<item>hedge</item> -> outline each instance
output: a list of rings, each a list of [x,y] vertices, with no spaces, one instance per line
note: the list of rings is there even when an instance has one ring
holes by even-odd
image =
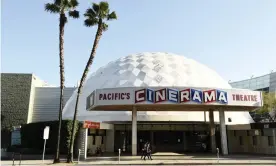
[[[49,121],[45,122],[41,122],[33,123],[26,124],[21,127],[21,148],[24,149],[31,149],[32,153],[40,153],[43,149],[44,144],[43,133],[45,126],[49,126],[50,127],[49,138],[47,141],[46,146],[46,153],[50,154],[54,154],[56,150],[57,137],[58,129],[58,121]],[[61,130],[60,149],[60,153],[63,154],[67,154],[68,152],[69,147],[71,130],[73,125],[73,121],[71,120],[63,120],[62,123]],[[75,127],[76,127],[75,137],[79,130],[80,124],[81,123],[77,122]],[[76,145],[76,140],[75,143]]]

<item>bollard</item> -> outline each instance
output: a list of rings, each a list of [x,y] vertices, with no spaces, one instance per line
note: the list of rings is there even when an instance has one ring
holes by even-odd
[[[14,162],[15,158],[14,160],[15,155],[14,151],[12,157],[13,155],[13,162],[12,166],[15,166]]]
[[[78,164],[80,160],[80,155],[81,149],[79,149],[78,152]]]
[[[20,157],[19,166],[21,165],[21,163],[22,157],[20,152]]]
[[[118,163],[120,163],[120,159],[121,149],[118,149],[119,153],[119,158]]]
[[[217,161],[219,164],[219,148],[217,148]]]

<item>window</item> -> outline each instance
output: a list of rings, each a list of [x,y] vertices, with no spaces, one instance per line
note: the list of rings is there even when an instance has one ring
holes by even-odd
[[[96,140],[96,136],[93,136],[92,139],[93,139],[93,143],[91,144],[95,145]]]
[[[243,145],[243,141],[242,136],[239,136],[239,139],[240,145]]]
[[[274,143],[273,136],[268,136],[268,145],[270,146],[274,146]]]
[[[253,136],[252,139],[254,147],[255,146],[257,145],[257,136]]]

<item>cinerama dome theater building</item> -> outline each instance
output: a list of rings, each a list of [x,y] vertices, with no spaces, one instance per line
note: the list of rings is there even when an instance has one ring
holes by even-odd
[[[254,122],[249,114],[246,110],[225,111],[221,112],[214,109],[211,111],[202,110],[192,111],[187,110],[183,111],[175,110],[163,111],[149,110],[145,111],[141,110],[136,111],[132,110],[87,110],[87,98],[91,93],[97,89],[115,88],[145,88],[149,87],[158,88],[164,88],[171,87],[175,88],[182,87],[195,87],[219,89],[232,89],[228,82],[226,81],[213,70],[202,64],[186,57],[170,53],[157,52],[151,53],[150,52],[130,55],[115,60],[100,68],[88,78],[83,87],[79,102],[77,119],[85,123],[94,124],[89,127],[84,127],[81,131],[78,138],[79,146],[84,157],[91,154],[95,153],[95,149],[101,147],[102,151],[113,152],[121,149],[123,153],[131,153],[135,155],[139,152],[146,141],[150,141],[153,147],[154,152],[168,151],[179,152],[184,151],[193,152],[216,151],[217,146],[224,154],[228,154],[225,124],[227,125],[248,124]],[[72,95],[65,105],[63,112],[63,119],[73,119],[77,91],[74,91]]]
[[[82,93],[80,97],[79,106],[78,120],[82,121],[86,120],[100,122],[110,122],[114,123],[131,121],[131,111],[86,111],[86,98],[96,89],[124,87],[199,87],[231,89],[231,86],[220,76],[213,70],[206,66],[194,60],[176,54],[159,52],[153,53],[143,53],[130,55],[111,62],[100,68],[88,78],[83,87]],[[167,122],[171,121],[192,122],[204,122],[204,117],[207,117],[205,121],[209,121],[207,111],[205,116],[203,111],[187,111],[183,112],[177,111],[138,111],[137,121],[158,121]],[[227,119],[226,124],[246,124],[254,122],[248,112],[243,111],[237,112],[238,111],[233,112],[229,111],[224,114]],[[66,104],[63,111],[63,119],[72,119],[75,107],[77,92],[76,90]],[[214,118],[215,122],[219,122],[218,112],[214,111]]]

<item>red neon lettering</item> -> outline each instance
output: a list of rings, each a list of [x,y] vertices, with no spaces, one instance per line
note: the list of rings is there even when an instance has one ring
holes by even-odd
[[[248,95],[244,95],[244,101],[248,101],[247,96]]]
[[[232,94],[233,100],[235,101],[236,100],[235,95],[236,94]]]

